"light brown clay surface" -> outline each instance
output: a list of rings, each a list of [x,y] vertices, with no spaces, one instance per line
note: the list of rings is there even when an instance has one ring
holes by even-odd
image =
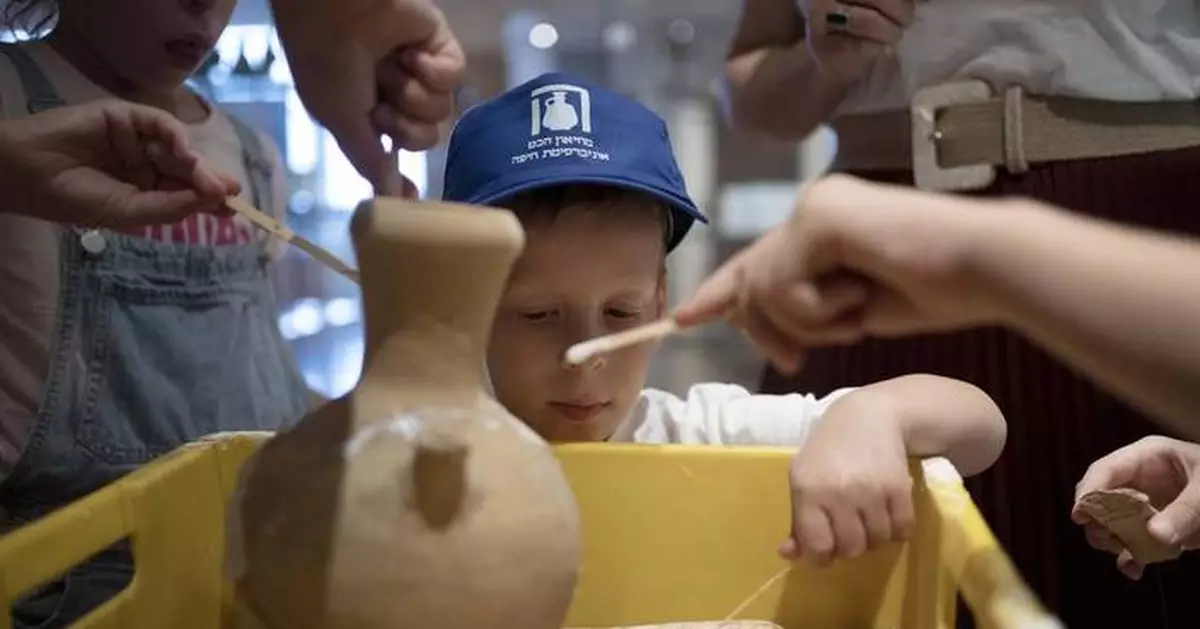
[[[1180,549],[1164,544],[1151,536],[1147,528],[1148,522],[1157,512],[1145,495],[1132,489],[1091,491],[1080,498],[1078,507],[1114,534],[1125,546],[1137,561],[1146,564],[1171,560],[1179,557]]]
[[[578,512],[564,474],[548,445],[491,399],[484,386],[484,356],[494,311],[510,267],[523,245],[523,233],[514,216],[504,211],[378,199],[356,211],[352,227],[362,280],[366,336],[363,377],[354,392],[317,410],[266,444],[246,470],[237,502],[238,594],[263,629],[562,629],[579,570],[580,548]]]

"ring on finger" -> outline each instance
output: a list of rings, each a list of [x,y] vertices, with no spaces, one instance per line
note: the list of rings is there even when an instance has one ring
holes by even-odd
[[[848,34],[851,32],[850,23],[850,13],[843,8],[839,10],[828,12],[825,16],[825,28],[827,33]]]

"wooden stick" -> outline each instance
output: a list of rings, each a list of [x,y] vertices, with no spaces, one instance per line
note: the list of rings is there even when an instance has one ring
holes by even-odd
[[[608,353],[645,342],[661,339],[682,330],[673,319],[667,319],[617,333],[588,340],[571,346],[565,353],[565,360],[568,365],[576,366],[581,365],[601,354]],[[814,182],[823,177],[830,170],[834,156],[830,156],[809,178],[801,182],[797,189],[797,204],[802,208],[805,194]]]
[[[773,585],[789,573],[791,572],[793,566],[789,565],[779,571],[764,583],[753,593],[745,599],[732,611],[723,619],[723,622],[731,622]]]
[[[565,359],[568,364],[575,366],[582,365],[596,356],[646,342],[661,339],[681,330],[674,319],[666,319],[609,335],[594,338],[574,345],[566,350]]]
[[[358,271],[341,260],[327,250],[300,236],[279,221],[256,208],[238,197],[231,196],[226,198],[226,205],[249,220],[259,228],[302,250],[334,271],[350,279],[356,283],[360,282]]]
[[[381,180],[381,187],[382,191],[396,191],[395,194],[401,194],[405,189],[405,178],[399,171],[398,157],[399,148],[395,140],[389,138],[389,142],[386,148],[385,170]],[[380,196],[380,190],[376,190],[376,196]]]

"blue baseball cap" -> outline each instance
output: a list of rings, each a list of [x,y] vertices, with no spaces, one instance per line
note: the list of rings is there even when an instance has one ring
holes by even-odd
[[[603,184],[643,192],[667,204],[672,210],[671,233],[666,244],[669,251],[683,239],[695,221],[708,222],[690,198],[674,156],[665,122],[648,108],[631,99],[564,73],[547,73],[467,111],[456,124],[450,139],[444,175],[443,198],[448,201],[489,205],[523,192],[547,187],[574,184]]]

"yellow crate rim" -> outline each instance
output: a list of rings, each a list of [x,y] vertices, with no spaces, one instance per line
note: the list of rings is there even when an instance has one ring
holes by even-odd
[[[704,594],[688,601],[661,583],[673,566],[652,562],[632,576],[625,568],[642,553],[671,552],[660,537],[656,547],[637,547],[640,539],[656,531],[622,519],[613,504],[630,505],[667,517],[697,518],[694,501],[677,508],[682,512],[662,511],[661,495],[676,494],[698,496],[697,480],[718,479],[703,487],[703,496],[750,510],[769,508],[772,513],[761,517],[777,525],[786,515],[786,491],[777,485],[761,496],[738,497],[736,486],[724,490],[717,475],[731,471],[767,486],[783,482],[788,451],[775,448],[731,448],[578,444],[555,448],[578,496],[585,529],[585,566],[567,625],[581,627],[686,620],[720,620],[783,569],[786,573],[747,604],[737,617],[768,619],[801,613],[787,606],[808,605],[802,615],[831,623],[866,622],[876,629],[903,627],[948,629],[954,626],[954,593],[960,590],[981,627],[1023,629],[1058,626],[1022,581],[960,482],[924,482],[919,463],[913,466],[918,529],[914,539],[820,571],[801,562],[791,569],[760,550],[767,541],[762,532],[728,528],[738,522],[714,516],[710,530],[695,534],[729,536],[759,550],[753,559],[725,557],[715,548],[704,561],[726,561],[737,569],[727,577],[743,587],[720,590],[699,574],[686,586]],[[231,586],[223,579],[225,506],[241,465],[270,433],[230,433],[201,440],[167,455],[106,488],[0,538],[0,597],[7,605],[39,585],[52,580],[118,540],[132,538],[137,573],[130,587],[72,626],[82,629],[155,628],[186,619],[177,629],[218,629],[232,626]],[[622,592],[632,582],[642,589],[661,587],[675,602],[659,607],[653,593]],[[695,560],[679,552],[671,556],[679,575]],[[614,488],[614,475],[640,479],[635,488]],[[9,615],[2,614],[0,629],[11,629]],[[875,607],[863,604],[875,596]]]

